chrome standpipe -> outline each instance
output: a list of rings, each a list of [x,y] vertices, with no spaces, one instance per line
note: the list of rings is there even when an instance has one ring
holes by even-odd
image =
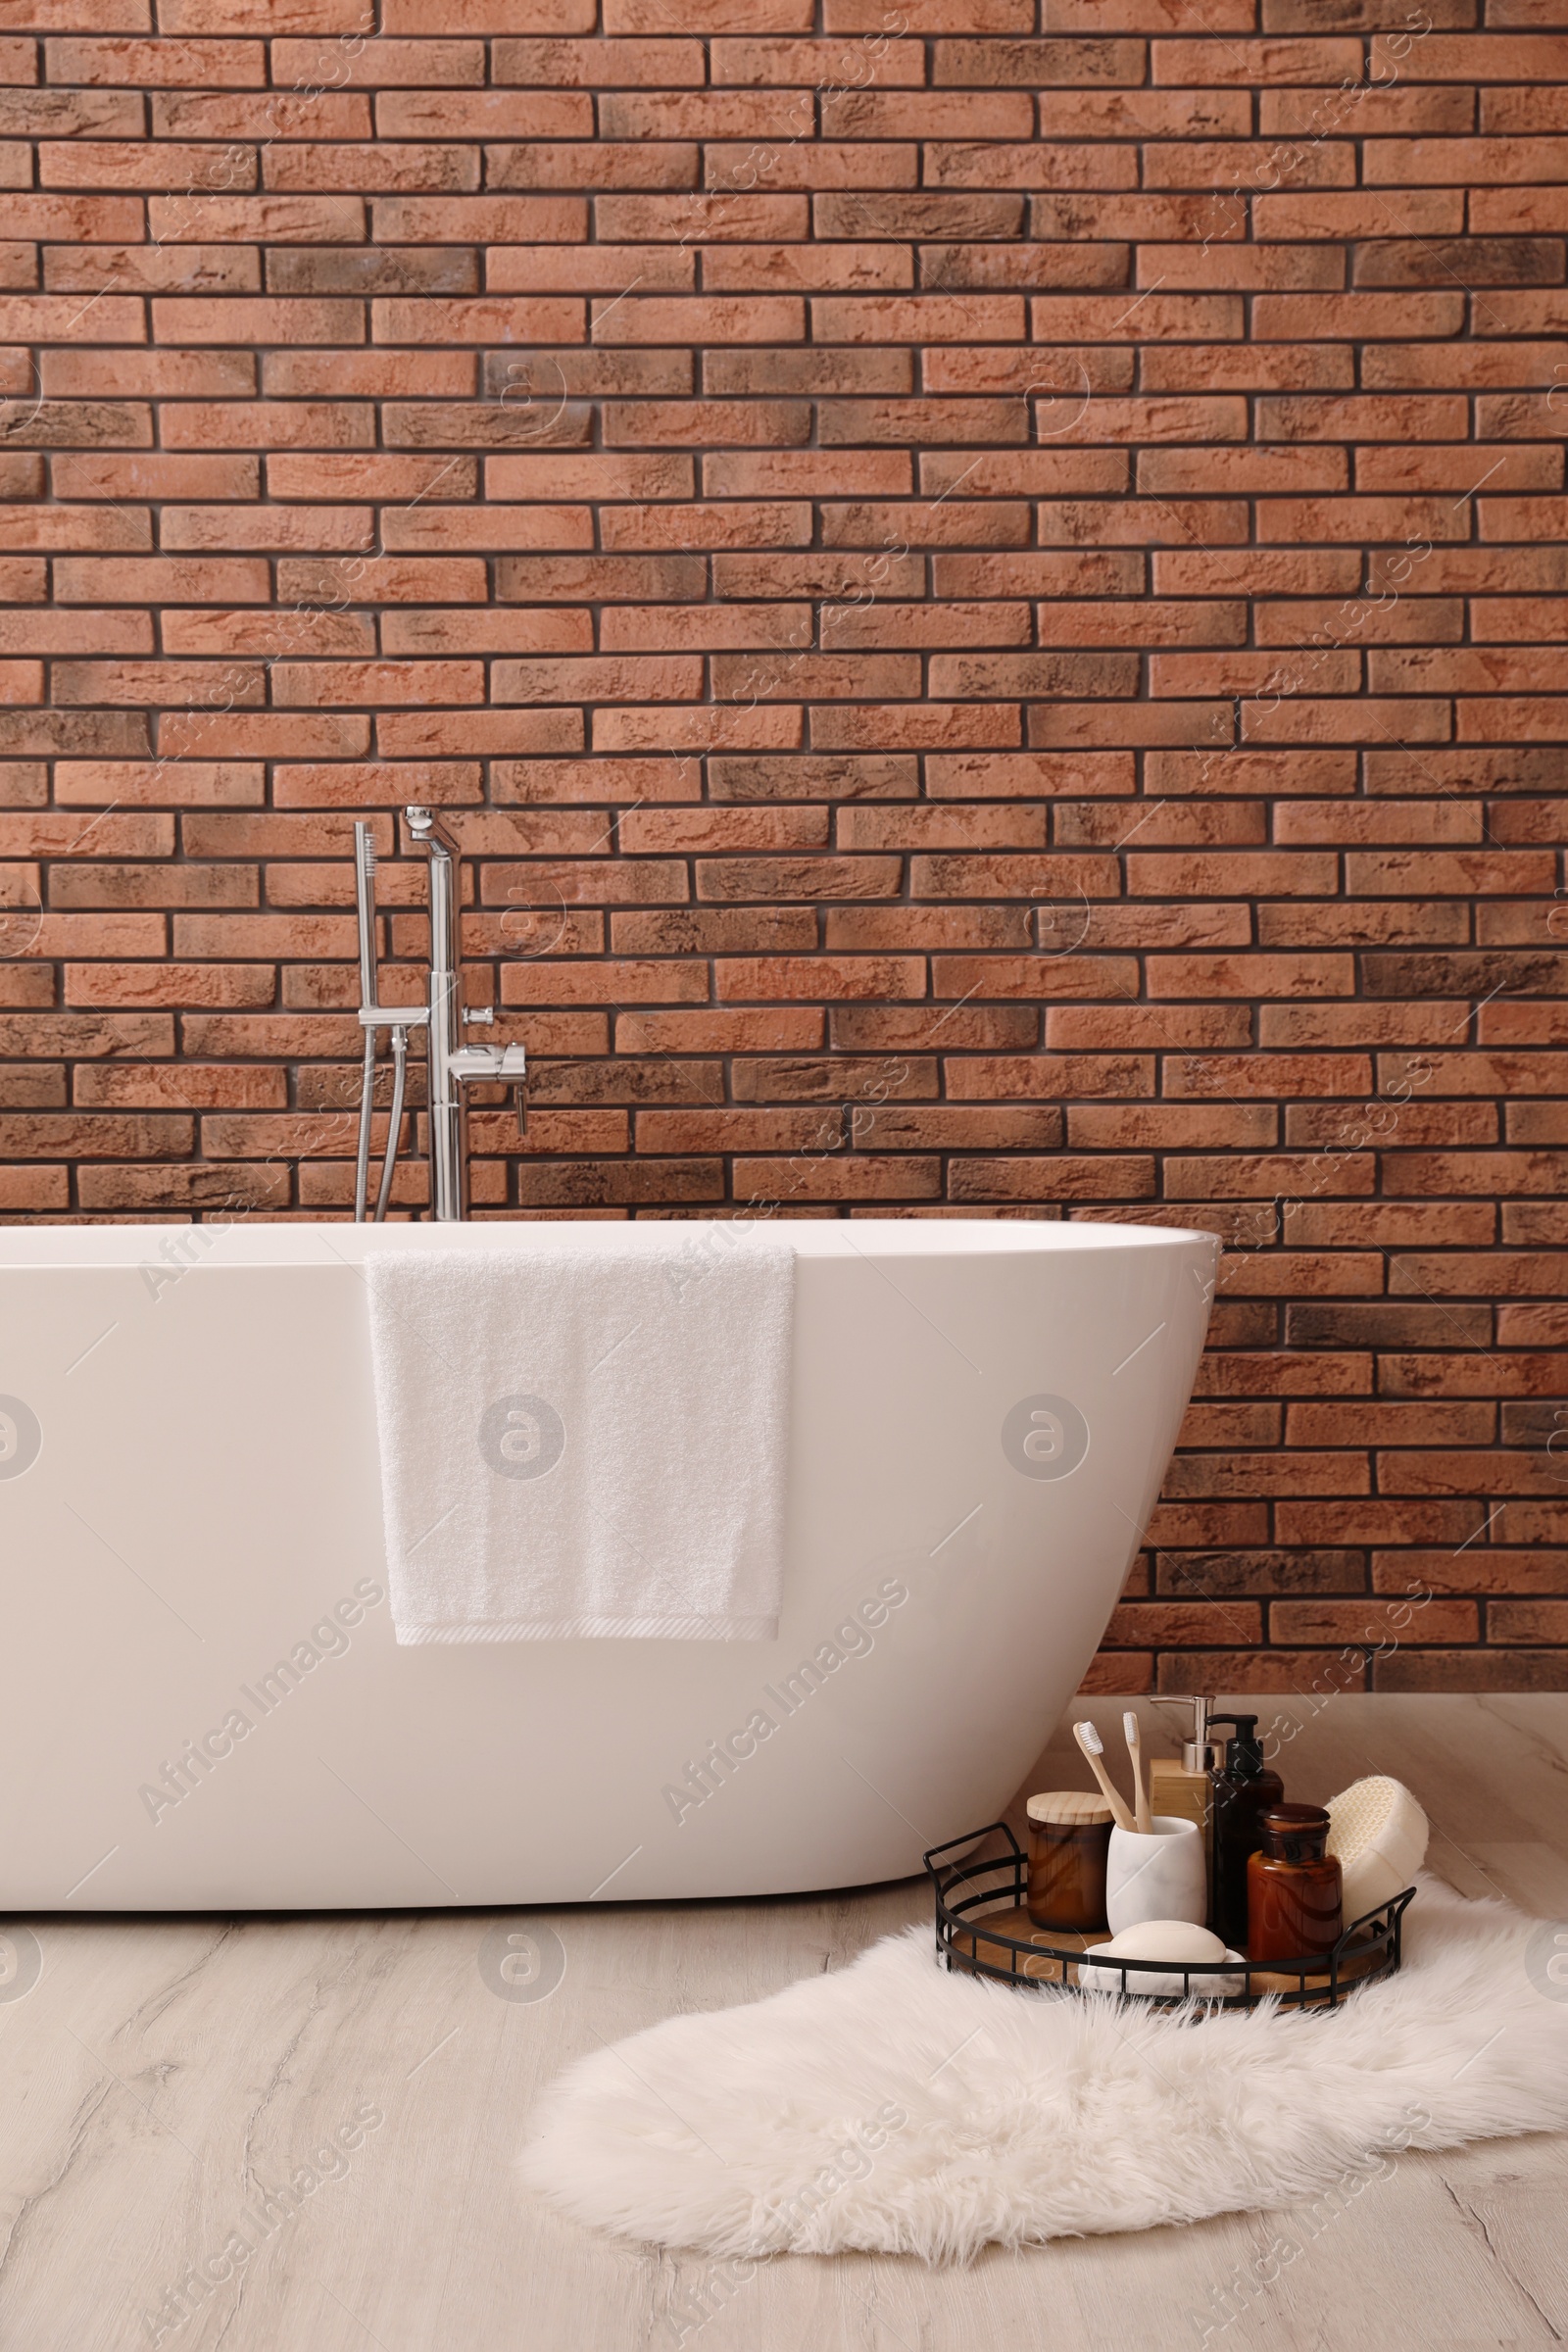
[[[355,822],[356,884],[362,1013],[375,1004],[377,990],[374,891],[375,853],[370,827],[363,822]],[[355,1222],[366,1221],[376,1047],[375,1029],[367,1025],[363,1032],[362,1085],[357,1147],[355,1192]]]
[[[428,808],[409,807],[405,811],[413,838],[428,850],[429,932],[429,971],[426,1030],[431,1214],[436,1221],[460,1221],[465,1215],[463,1106],[451,1066],[460,1045],[456,959],[458,849],[438,817]]]
[[[461,1026],[492,1022],[494,1012],[486,1007],[465,1014],[459,997],[457,934],[459,847],[433,810],[413,805],[405,809],[411,835],[428,849],[430,956],[428,1004],[425,1014],[431,1180],[431,1214],[436,1221],[462,1221],[467,1214],[466,1087],[471,1083],[504,1081],[515,1084],[520,1111],[527,1059],[523,1046],[490,1047],[462,1045]]]
[[[361,990],[359,1020],[364,1033],[361,1097],[356,1161],[355,1222],[366,1222],[378,1029],[391,1031],[394,1075],[388,1131],[373,1220],[385,1221],[399,1150],[404,1114],[409,1030],[426,1023],[427,1009],[383,1007],[379,1003],[375,922],[375,855],[371,827],[359,821],[354,828]]]

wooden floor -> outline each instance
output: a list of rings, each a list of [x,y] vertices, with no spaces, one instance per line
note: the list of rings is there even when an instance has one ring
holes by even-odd
[[[1568,2139],[1530,2138],[1401,2160],[1325,2227],[1298,2220],[1297,2252],[1283,2265],[1267,2250],[1293,2230],[1290,2212],[992,2256],[959,2273],[884,2258],[783,2258],[728,2282],[704,2262],[603,2240],[561,2219],[515,2187],[511,2161],[534,2091],[573,2055],[673,2013],[755,1999],[803,1975],[845,1965],[871,1939],[928,1912],[921,1884],[808,1899],[571,1909],[548,1916],[567,1961],[560,1988],[544,2001],[502,1998],[493,1988],[495,1913],[35,1921],[43,1973],[24,1998],[0,1999],[0,2344],[19,2352],[122,2352],[151,2342],[222,2352],[605,2352],[686,2343],[718,2352],[989,2352],[1004,2346],[1114,2352],[1222,2345],[1226,2352],[1368,2352],[1558,2344],[1568,2339]],[[1287,1703],[1298,1731],[1282,1760],[1293,1796],[1322,1797],[1368,1770],[1393,1771],[1413,1785],[1436,1825],[1432,1863],[1464,1891],[1498,1890],[1538,1913],[1568,1920],[1568,1698],[1338,1695],[1320,1709]],[[234,2275],[180,2310],[171,2296],[198,2261],[221,2270],[224,2241],[304,2165],[315,2181]],[[1151,1747],[1169,1751],[1175,1705],[1143,1703]],[[1030,1786],[1076,1785],[1086,1776],[1062,1757]],[[1120,1701],[1089,1709],[1118,1738]],[[339,2130],[355,2146],[312,2165]]]

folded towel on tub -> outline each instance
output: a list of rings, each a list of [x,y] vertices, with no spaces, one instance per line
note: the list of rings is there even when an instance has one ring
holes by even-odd
[[[392,1613],[400,1644],[612,1637],[757,1640],[774,1637],[780,1600],[794,1281],[794,1250],[780,1233],[720,1223],[666,1228],[642,1247],[566,1239],[541,1227],[527,1249],[373,1252],[366,1266]]]

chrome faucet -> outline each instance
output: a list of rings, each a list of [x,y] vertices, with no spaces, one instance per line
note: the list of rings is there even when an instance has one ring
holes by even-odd
[[[393,1058],[393,1102],[373,1221],[385,1220],[403,1126],[409,1032],[422,1027],[426,1042],[431,1214],[435,1221],[462,1221],[467,1212],[465,1088],[471,1083],[506,1082],[515,1085],[520,1117],[526,1074],[525,1048],[464,1045],[461,1026],[492,1023],[493,1008],[463,1009],[458,992],[458,844],[432,809],[413,805],[405,810],[411,836],[428,849],[429,976],[427,1004],[417,1007],[384,1007],[379,1004],[375,938],[374,847],[368,824],[355,826],[362,1004],[358,1014],[365,1036],[356,1175],[355,1219],[367,1220],[370,1128],[378,1031],[390,1030]]]

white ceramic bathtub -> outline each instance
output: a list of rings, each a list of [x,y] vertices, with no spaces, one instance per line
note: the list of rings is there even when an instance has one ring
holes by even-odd
[[[387,1603],[362,1261],[376,1248],[527,1249],[529,1225],[373,1229],[334,1226],[10,1228],[0,1245],[0,1911],[484,1905],[773,1892],[882,1881],[917,1870],[922,1849],[995,1817],[1051,1733],[1092,1658],[1161,1484],[1203,1340],[1217,1250],[1208,1235],[1120,1225],[858,1219],[793,1225],[799,1259],[786,1585],[777,1642],[596,1642],[398,1647]],[[650,1229],[588,1221],[570,1229],[586,1250]]]

